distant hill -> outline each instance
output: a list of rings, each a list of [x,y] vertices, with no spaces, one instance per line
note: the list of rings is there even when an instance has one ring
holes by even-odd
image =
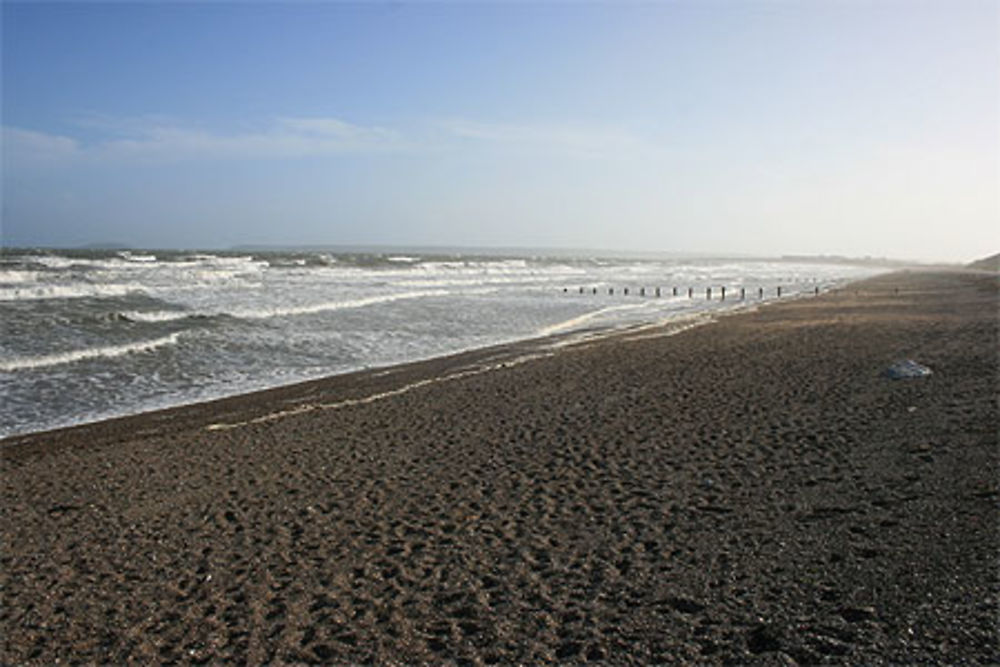
[[[984,270],[996,272],[1000,272],[1000,252],[991,256],[977,260],[968,264],[967,268],[980,270]]]

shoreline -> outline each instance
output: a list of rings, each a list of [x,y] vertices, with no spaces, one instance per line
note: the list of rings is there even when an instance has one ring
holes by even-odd
[[[199,422],[202,415],[217,410],[222,414],[240,414],[244,410],[254,410],[253,406],[272,402],[287,404],[315,396],[317,391],[333,400],[348,401],[363,401],[369,397],[350,392],[358,386],[373,387],[381,391],[393,392],[403,387],[383,389],[387,384],[376,380],[384,376],[401,376],[417,378],[413,382],[420,383],[441,379],[451,372],[463,373],[473,368],[479,373],[510,363],[521,363],[525,357],[548,356],[562,350],[635,335],[643,330],[664,331],[653,335],[673,335],[692,327],[709,324],[723,318],[775,304],[803,298],[817,298],[811,295],[792,296],[739,306],[717,312],[694,312],[659,321],[613,327],[584,329],[525,338],[399,363],[351,370],[285,384],[121,415],[104,417],[73,424],[6,436],[0,439],[0,449],[30,445],[41,439],[61,440],[77,437],[102,439],[107,431],[127,430],[132,423],[177,420]],[[336,392],[341,389],[346,393],[338,400]],[[149,436],[160,432],[148,431]]]
[[[271,404],[291,404],[321,396],[328,400],[352,403],[366,401],[382,392],[391,394],[410,386],[448,379],[450,373],[484,372],[539,356],[555,354],[559,350],[629,335],[632,331],[653,328],[670,328],[674,320],[663,323],[651,323],[617,328],[582,330],[517,340],[389,365],[352,370],[301,381],[129,414],[104,418],[37,431],[10,435],[0,439],[0,452],[6,449],[37,444],[38,440],[62,441],[75,438],[93,439],[103,441],[107,432],[128,430],[133,424],[181,420],[187,428],[196,428],[209,414],[234,415],[237,419],[250,420],[265,417],[270,413],[255,414]],[[709,322],[720,316],[690,315],[677,318],[678,323],[699,319]],[[412,379],[413,384],[396,385],[388,377]],[[162,431],[146,429],[142,435],[162,435]],[[364,389],[374,390],[375,394],[363,394]],[[206,423],[203,427],[210,430],[214,423]]]
[[[0,437],[0,450],[34,445],[39,440],[61,441],[79,436],[103,441],[109,431],[128,430],[132,424],[176,420],[199,423],[202,414],[217,410],[224,414],[239,414],[254,404],[264,404],[271,400],[284,405],[312,396],[318,385],[343,384],[345,392],[353,382],[391,392],[396,390],[383,388],[384,384],[371,382],[374,378],[401,373],[419,378],[415,382],[431,380],[435,375],[455,370],[462,372],[468,367],[485,362],[518,359],[525,355],[554,354],[559,350],[632,336],[638,331],[654,331],[653,336],[674,335],[695,326],[710,324],[721,319],[800,299],[812,299],[818,296],[803,293],[755,302],[750,302],[713,312],[694,312],[659,321],[615,327],[576,330],[520,339],[394,364],[351,370],[285,384],[145,410],[122,415],[102,417],[82,422]],[[849,282],[818,295],[823,296],[863,284],[877,276]],[[366,398],[348,393],[341,398],[329,398],[334,401],[357,401]],[[159,432],[147,430],[143,434],[155,435]]]
[[[551,350],[538,341],[340,376],[179,408],[2,441],[0,663],[86,662],[527,663],[594,660],[615,663],[994,663],[1000,660],[1000,577],[995,568],[1000,522],[997,384],[998,278],[977,273],[887,273],[813,298],[777,301],[677,333],[650,327]],[[933,369],[927,378],[895,381],[884,376],[887,365],[909,357]]]

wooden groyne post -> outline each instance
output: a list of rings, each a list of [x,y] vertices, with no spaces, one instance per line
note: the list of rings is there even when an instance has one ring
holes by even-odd
[[[661,297],[664,289],[658,286],[648,288],[644,286],[637,289],[639,296],[645,297],[650,296]],[[591,293],[596,296],[599,292],[597,285],[592,287],[580,286],[576,289],[579,294]],[[723,285],[719,287],[719,301],[726,301],[727,287]],[[747,289],[744,285],[739,290],[739,299],[743,302],[747,297]],[[713,287],[709,286],[705,290],[705,300],[712,300]],[[758,298],[763,300],[765,296],[765,287],[757,287]],[[783,285],[776,285],[776,296],[781,299],[783,291]],[[695,287],[687,287],[688,299],[693,299]],[[817,284],[813,288],[813,294],[819,296],[821,292],[821,286]],[[619,291],[627,297],[630,293],[630,287],[624,287]],[[671,294],[676,297],[679,293],[679,288],[674,285],[671,289]],[[615,295],[615,289],[612,285],[607,291],[608,295]],[[571,288],[567,287],[561,287],[563,294],[569,293]],[[811,282],[818,282],[816,278]],[[898,295],[898,290],[893,292]]]

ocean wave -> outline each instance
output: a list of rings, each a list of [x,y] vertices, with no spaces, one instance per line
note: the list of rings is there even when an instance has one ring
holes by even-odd
[[[229,317],[252,320],[315,314],[330,311],[358,308],[404,300],[447,295],[451,293],[445,290],[423,290],[380,295],[337,301],[329,301],[291,306],[283,306],[248,308],[237,308],[215,311],[184,311],[170,310],[140,311],[134,310],[115,313],[128,321],[154,323],[167,322],[185,319],[204,319],[216,317]]]
[[[135,254],[129,251],[122,251],[117,254],[120,258],[128,262],[139,263],[152,263],[157,261],[157,256],[152,254]]]
[[[264,269],[270,266],[270,261],[247,255],[220,255],[197,253],[196,254],[184,255],[163,263],[167,266],[179,267],[190,266],[213,266],[233,268]]]
[[[444,272],[507,273],[517,271],[523,271],[530,268],[527,260],[519,259],[510,259],[508,260],[474,260],[452,261],[435,261],[425,262],[415,265],[412,270],[431,273]]]
[[[561,284],[566,282],[572,274],[564,273],[556,273],[550,274],[531,272],[532,273],[495,273],[491,274],[473,273],[458,274],[454,277],[423,277],[407,278],[404,274],[403,279],[395,280],[391,283],[396,286],[425,287],[472,287],[484,285],[533,285],[541,287],[555,283]]]
[[[94,258],[54,255],[30,255],[18,256],[17,260],[51,271],[59,272],[70,271],[88,271],[123,272],[129,275],[154,275],[158,272],[171,272],[178,269],[196,268],[210,271],[215,270],[224,270],[247,273],[257,272],[267,269],[270,265],[266,259],[261,259],[246,255],[233,256],[208,254],[192,254],[161,256],[146,252],[136,252],[122,251],[112,256]]]
[[[198,317],[198,314],[184,311],[137,311],[133,310],[114,314],[127,321],[154,323],[167,322],[180,320],[192,317]]]
[[[0,284],[21,284],[35,282],[38,280],[39,273],[37,271],[25,270],[0,270]]]
[[[450,293],[445,290],[426,290],[373,296],[350,300],[326,302],[283,307],[248,309],[241,309],[225,313],[242,319],[265,319],[278,317],[314,314],[322,312],[363,307],[404,300],[446,295]]]
[[[0,372],[10,372],[34,369],[77,362],[83,360],[99,358],[112,358],[135,353],[145,352],[168,345],[176,344],[180,336],[179,332],[161,338],[122,345],[98,347],[34,357],[22,357],[6,360],[0,360]]]
[[[97,263],[91,260],[86,260],[59,256],[41,255],[28,255],[21,258],[22,260],[51,269],[61,269],[68,268],[75,265],[91,265]]]
[[[143,286],[138,284],[92,284],[86,283],[71,285],[36,285],[28,287],[16,287],[0,288],[0,301],[22,301],[56,299],[96,298],[124,296],[128,294],[144,291]]]
[[[131,260],[119,255],[101,258],[89,258],[54,255],[27,255],[19,258],[19,259],[52,271],[62,271],[71,270],[75,271],[108,270],[124,270],[129,269],[133,271],[145,269],[156,262],[156,258],[151,255],[133,255]]]

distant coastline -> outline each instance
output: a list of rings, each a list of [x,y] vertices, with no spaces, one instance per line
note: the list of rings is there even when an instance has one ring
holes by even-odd
[[[765,255],[677,251],[649,251],[583,248],[496,246],[360,244],[241,244],[223,247],[148,247],[115,241],[107,241],[68,246],[0,246],[0,255],[22,253],[28,250],[69,252],[120,251],[168,252],[265,253],[305,254],[312,253],[387,255],[410,254],[432,257],[552,258],[557,259],[576,258],[649,260],[654,261],[765,261],[814,264],[832,264],[892,269],[961,267],[963,263],[923,261],[867,256],[858,257],[835,254],[795,254]],[[997,261],[996,256],[979,261]]]

